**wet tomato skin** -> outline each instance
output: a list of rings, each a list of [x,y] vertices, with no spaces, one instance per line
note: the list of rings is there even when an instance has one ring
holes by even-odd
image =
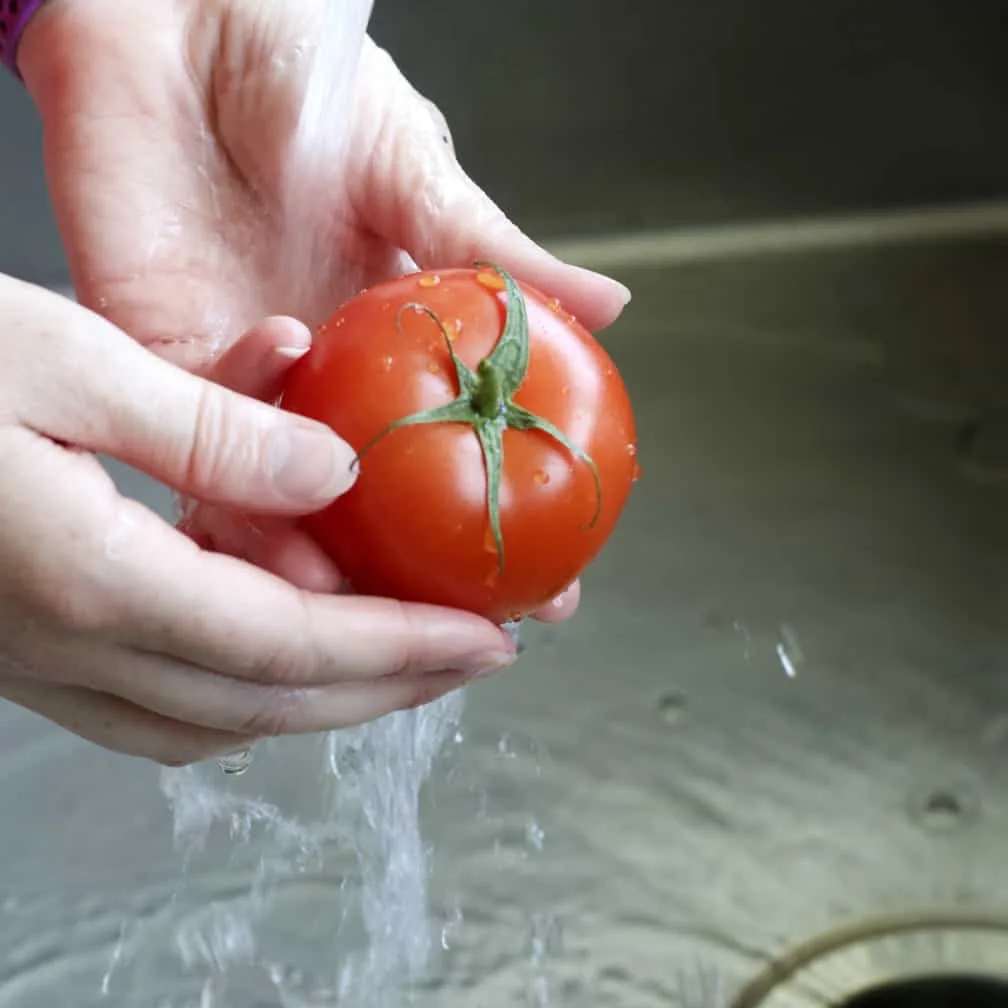
[[[502,573],[489,521],[484,460],[475,431],[464,424],[442,423],[407,426],[388,433],[364,453],[355,485],[329,507],[303,519],[303,525],[359,593],[461,608],[500,622],[532,613],[561,592],[590,564],[614,530],[637,475],[636,435],[630,399],[614,363],[595,338],[556,302],[521,283],[528,315],[529,367],[513,401],[553,424],[595,461],[601,481],[601,507],[593,524],[598,498],[590,467],[541,431],[504,430],[500,504],[505,566]],[[311,351],[292,369],[281,400],[284,408],[327,424],[357,451],[391,423],[411,414],[449,403],[459,395],[458,380],[442,332],[430,316],[407,306],[418,302],[433,311],[445,325],[456,353],[473,370],[493,351],[505,321],[508,298],[498,275],[483,268],[418,273],[378,285],[345,302],[317,332]]]

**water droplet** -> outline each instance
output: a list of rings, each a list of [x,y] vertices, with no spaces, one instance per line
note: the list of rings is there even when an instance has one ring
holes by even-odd
[[[247,772],[252,762],[252,752],[251,747],[218,758],[217,762],[220,769],[226,776],[240,776]]]
[[[626,453],[629,457],[636,458],[638,451],[636,444],[632,442],[628,442],[625,447]]]
[[[569,395],[570,391],[570,385],[565,385],[561,387],[561,394],[565,396]]]
[[[340,327],[344,324],[345,320],[342,316],[335,321],[335,327]]]
[[[686,695],[677,691],[668,691],[659,696],[657,704],[658,714],[665,723],[671,725],[678,724],[684,717],[687,704]]]
[[[493,554],[497,554],[498,548],[492,530],[488,527],[485,532],[484,536],[483,545],[485,551]]]
[[[541,826],[533,819],[526,823],[525,833],[527,844],[538,851],[542,851],[544,846],[545,834]]]
[[[382,359],[382,367],[385,372],[391,371],[394,361],[393,357],[390,355],[385,355]]]
[[[561,301],[557,298],[554,297],[547,301],[547,307],[556,314],[563,314],[563,307]]]
[[[427,365],[427,371],[433,374],[437,374],[441,373],[441,368],[439,364],[435,361],[430,361]]]
[[[642,476],[642,470],[639,464],[635,463],[633,470],[631,479],[633,483],[639,481]]]
[[[499,580],[499,575],[498,570],[495,566],[487,575],[484,579],[483,583],[484,587],[492,589],[498,586]]]
[[[789,678],[796,678],[798,667],[804,662],[804,655],[793,629],[786,625],[780,628],[780,639],[776,646],[776,654],[785,673]]]
[[[545,470],[538,470],[534,472],[532,479],[534,483],[539,486],[546,486],[550,481],[550,476]]]
[[[440,284],[441,280],[440,276],[436,274],[425,274],[418,279],[418,285],[424,288],[432,288]]]
[[[496,291],[501,291],[505,289],[505,282],[498,274],[481,270],[477,275],[477,281],[486,288]]]

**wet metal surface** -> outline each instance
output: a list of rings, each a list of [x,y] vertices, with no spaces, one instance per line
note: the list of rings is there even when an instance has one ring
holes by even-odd
[[[426,794],[425,829],[433,850],[433,911],[446,928],[446,947],[426,993],[438,1007],[722,1005],[775,957],[820,933],[876,915],[1004,908],[1008,800],[1003,771],[1008,741],[1008,481],[1008,428],[1002,423],[1008,356],[1008,241],[983,241],[742,258],[626,274],[636,298],[625,320],[606,338],[637,403],[642,473],[624,523],[587,581],[583,614],[562,629],[534,628],[518,667],[470,689],[462,730]],[[3,864],[0,875],[0,1000],[3,1007],[140,1004],[96,994],[125,920],[187,912],[170,901],[181,869],[155,767],[104,754],[10,708],[0,709]],[[296,739],[263,752],[233,785],[297,809],[311,805],[318,786],[318,741]],[[222,846],[200,866],[202,899],[240,891],[255,854]],[[289,921],[324,920],[324,887],[289,889]],[[1008,953],[997,942],[985,948],[983,969],[1008,973]],[[829,1003],[799,998],[765,1002],[783,1008]],[[147,966],[173,959],[168,939]],[[151,492],[120,472],[133,492]]]
[[[1008,74],[1003,56],[1001,4],[982,0],[835,0],[813,4],[797,0],[633,0],[513,0],[492,15],[472,0],[379,0],[372,18],[373,34],[393,55],[415,86],[441,106],[451,125],[460,157],[472,176],[522,225],[538,236],[677,226],[1003,197],[1008,173],[1008,135],[1004,128]],[[0,77],[0,269],[44,283],[65,283],[66,269],[42,178],[41,130],[29,101],[15,82]]]

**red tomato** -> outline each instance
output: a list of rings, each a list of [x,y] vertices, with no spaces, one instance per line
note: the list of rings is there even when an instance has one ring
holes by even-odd
[[[528,615],[562,592],[596,556],[616,525],[638,473],[635,426],[628,394],[612,360],[591,334],[558,304],[491,265],[418,273],[375,286],[344,304],[318,332],[311,350],[292,370],[281,401],[284,408],[327,424],[359,452],[359,476],[351,490],[327,508],[304,519],[304,525],[359,593],[462,608],[500,622]]]

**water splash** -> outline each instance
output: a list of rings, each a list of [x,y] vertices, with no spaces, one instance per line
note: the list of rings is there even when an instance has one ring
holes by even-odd
[[[208,974],[207,1004],[217,1005],[221,984],[235,970],[254,967],[273,984],[284,1005],[338,1005],[348,1008],[399,1008],[405,988],[421,976],[441,938],[428,911],[428,861],[420,824],[420,793],[445,742],[456,734],[463,707],[462,693],[455,692],[421,709],[397,712],[371,724],[325,735],[320,770],[325,787],[324,809],[317,820],[298,820],[272,803],[234,793],[230,778],[204,765],[162,771],[162,789],[173,812],[176,846],[189,861],[206,846],[216,827],[222,827],[233,844],[254,845],[259,859],[249,891],[241,898],[206,904],[176,927],[174,937],[179,960],[186,971],[201,970]],[[311,976],[291,964],[272,961],[258,940],[258,929],[267,926],[272,898],[282,881],[302,876],[315,877],[333,855],[348,858],[353,867],[320,916],[331,942],[326,968]],[[349,916],[361,918],[364,942],[343,942]]]
[[[362,953],[346,962],[341,979],[341,991],[352,990],[363,1008],[391,1008],[398,983],[415,980],[427,966],[434,942],[427,906],[427,855],[421,833],[419,814],[420,791],[444,742],[456,730],[462,711],[462,693],[454,693],[420,710],[397,712],[375,723],[347,732],[329,734],[327,743],[329,768],[333,781],[331,816],[343,822],[349,831],[361,873],[361,909],[368,941]]]

